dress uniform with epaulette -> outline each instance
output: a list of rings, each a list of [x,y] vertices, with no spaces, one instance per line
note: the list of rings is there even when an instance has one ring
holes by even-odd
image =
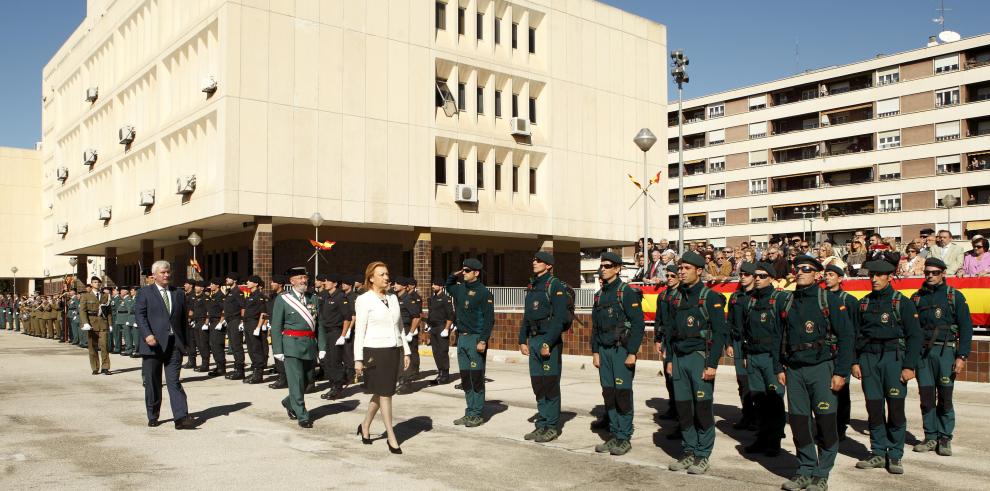
[[[592,313],[591,351],[598,364],[600,381],[604,403],[608,416],[611,439],[595,447],[596,452],[622,456],[631,449],[634,409],[633,385],[636,357],[644,336],[645,325],[643,317],[641,292],[628,286],[619,276],[622,265],[622,258],[614,252],[606,252],[601,255],[602,288],[596,293]]]
[[[892,474],[904,473],[902,461],[906,429],[905,402],[907,381],[914,377],[914,372],[919,363],[923,335],[921,329],[915,304],[889,284],[879,290],[875,276],[889,277],[894,271],[894,266],[885,260],[873,260],[864,264],[874,282],[874,290],[861,299],[856,315],[857,336],[855,365],[859,366],[867,409],[871,444],[871,456],[857,463],[859,469],[886,468]]]
[[[469,282],[461,282],[456,274],[451,274],[444,285],[454,301],[458,333],[457,344],[458,362],[462,387],[465,392],[466,404],[465,416],[454,421],[455,424],[473,427],[483,424],[482,414],[485,398],[485,363],[488,343],[494,324],[494,299],[492,293],[479,279]],[[463,268],[479,272],[484,268],[478,259],[470,258],[463,261]],[[479,352],[477,348],[480,343],[484,348]]]
[[[79,346],[81,341],[81,337],[79,329],[79,299],[77,294],[71,294],[66,303],[67,314],[70,331],[70,343]]]
[[[956,375],[963,370],[969,354],[973,332],[972,320],[965,295],[945,283],[944,276],[946,265],[941,259],[929,258],[925,262],[925,283],[911,298],[917,309],[924,336],[921,357],[917,373],[923,425],[925,436],[924,441],[913,448],[915,452],[935,451],[942,456],[952,456],[951,443],[955,426],[955,413],[953,407],[953,388]]]
[[[838,452],[837,401],[835,391],[837,380],[844,384],[850,370],[853,354],[853,328],[847,307],[836,294],[820,287],[817,276],[824,268],[817,259],[800,254],[793,264],[798,273],[798,286],[790,296],[782,296],[783,292],[778,293],[775,312],[783,322],[775,341],[778,349],[772,350],[774,372],[783,377],[787,390],[790,423],[799,466],[795,477],[785,483],[782,489],[794,491],[805,489],[813,491],[827,491],[828,478]],[[803,276],[812,278],[808,283],[802,284]],[[770,274],[774,272],[772,266],[768,265]]]
[[[208,334],[209,326],[203,324],[207,324],[206,299],[206,289],[209,285],[208,281],[203,280],[196,283],[191,300],[188,304],[190,312],[189,318],[192,319],[189,342],[191,345],[195,345],[195,349],[190,350],[190,358],[187,366],[197,372],[205,371],[202,367],[206,366],[208,371],[210,353],[208,339]],[[197,365],[197,352],[200,360]]]
[[[670,322],[665,338],[672,357],[672,368],[675,396],[685,457],[669,466],[672,471],[686,470],[692,474],[705,474],[710,467],[709,458],[714,447],[715,429],[713,402],[714,378],[706,380],[704,372],[708,369],[716,370],[729,334],[725,318],[725,297],[705,286],[699,276],[694,284],[682,283],[672,295],[668,306]],[[686,264],[698,269],[705,268],[705,260],[695,252],[687,251],[680,260],[681,267]]]
[[[733,424],[733,429],[755,429],[757,420],[748,373],[744,362],[745,356],[743,349],[742,336],[746,319],[748,315],[749,301],[753,294],[754,286],[752,277],[755,273],[756,263],[744,262],[740,267],[740,278],[739,288],[729,297],[727,319],[730,325],[733,353],[733,359],[742,412],[741,418]],[[746,275],[750,277],[748,286],[742,285]]]
[[[128,310],[125,304],[127,292],[126,287],[118,288],[118,292],[111,303],[111,309],[113,314],[112,318],[114,329],[111,339],[112,339],[111,353],[122,354],[126,352],[125,346],[127,339],[125,334],[128,314]]]
[[[270,284],[271,292],[267,297],[266,306],[266,318],[265,322],[266,326],[262,329],[267,329],[268,333],[265,337],[267,342],[267,338],[270,334],[271,318],[277,298],[283,291],[288,282],[284,275],[272,275]],[[269,388],[277,390],[287,388],[283,361],[275,358],[274,363],[277,376],[276,381],[269,384]]]
[[[300,292],[290,286],[288,290],[278,295],[274,303],[271,320],[272,348],[276,358],[282,358],[289,394],[281,401],[291,419],[297,419],[300,427],[312,428],[312,421],[305,405],[304,396],[307,386],[313,382],[314,370],[319,359],[326,355],[320,347],[325,346],[325,333],[316,325],[320,308],[320,299],[313,293],[305,291]],[[296,267],[287,271],[286,275],[290,281],[295,277],[308,277],[308,273],[304,267]]]
[[[209,328],[203,333],[207,335],[209,349],[215,365],[214,370],[209,370],[209,360],[205,356],[199,371],[207,371],[209,376],[215,376],[226,375],[225,330],[222,320],[225,308],[225,296],[220,289],[221,279],[213,279],[210,283],[209,289],[205,292],[206,327]],[[238,310],[238,325],[240,315]]]
[[[667,286],[658,297],[654,321],[654,331],[655,343],[659,343],[661,347],[667,346],[666,338],[667,326],[671,321],[668,314],[669,310],[668,306],[671,298],[679,285],[679,278],[673,287]],[[672,374],[668,374],[666,370],[663,371],[665,386],[669,398],[667,411],[661,415],[662,419],[678,420],[677,409],[675,400]],[[673,274],[676,279],[678,272],[676,263],[666,265],[666,274]],[[665,359],[661,360],[662,366],[666,366],[667,361],[672,361],[672,354],[663,347]],[[667,436],[671,439],[680,439],[679,430]]]
[[[563,282],[554,276],[551,269],[555,262],[553,255],[541,250],[535,254],[534,261],[542,262],[548,267],[543,274],[531,280],[526,290],[523,317],[518,336],[520,346],[525,346],[528,351],[529,372],[532,386],[536,399],[538,413],[535,422],[535,429],[523,437],[541,443],[555,440],[560,434],[559,426],[561,397],[560,388],[561,366],[563,346],[562,333],[571,320],[567,305],[568,299]],[[548,351],[544,357],[543,350]]]
[[[140,330],[136,323],[136,313],[135,309],[136,303],[136,293],[139,287],[133,286],[130,289],[130,293],[125,300],[126,313],[125,332],[126,338],[127,354],[133,358],[139,358],[139,344],[141,340]]]
[[[109,353],[107,337],[109,333],[109,302],[108,293],[100,291],[99,286],[101,280],[95,276],[90,279],[93,286],[93,293],[89,292],[80,295],[80,318],[81,330],[85,332],[88,339],[89,360],[93,374],[102,373],[107,375],[111,374]]]
[[[319,321],[320,326],[325,332],[325,346],[321,348],[328,353],[322,361],[323,370],[330,384],[330,389],[320,397],[327,400],[335,400],[341,396],[344,388],[352,379],[348,380],[348,368],[353,369],[354,362],[353,355],[353,345],[347,343],[346,338],[342,338],[345,320],[349,321],[349,301],[341,287],[342,279],[340,274],[330,274],[326,276],[326,281],[331,283],[330,288],[325,289],[322,293],[322,300]]]

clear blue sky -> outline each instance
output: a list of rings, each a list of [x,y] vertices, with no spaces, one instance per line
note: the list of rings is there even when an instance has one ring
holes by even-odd
[[[938,0],[840,0],[822,1],[800,0],[604,0],[610,4],[665,24],[668,29],[668,48],[685,50],[691,61],[689,72],[691,80],[685,87],[685,97],[693,97],[788,76],[802,70],[842,64],[920,47],[939,29],[931,20],[937,15]],[[40,137],[41,69],[85,15],[85,0],[0,0],[0,64],[0,93],[5,95],[0,112],[0,145],[32,148]],[[990,31],[990,0],[947,0],[946,26],[966,37]],[[795,63],[795,41],[799,42],[800,64]],[[674,97],[675,87],[668,91]]]

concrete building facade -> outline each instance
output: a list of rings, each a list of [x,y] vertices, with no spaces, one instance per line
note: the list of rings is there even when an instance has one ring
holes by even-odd
[[[957,238],[990,230],[990,159],[990,35],[982,35],[851,64],[803,73],[798,76],[683,101],[685,240],[734,246],[751,239],[765,243],[771,235],[821,231],[837,242],[849,239],[854,229],[867,229],[898,240],[913,240],[923,228],[950,229]],[[677,104],[668,107],[669,176],[678,176]],[[678,198],[677,179],[669,179],[667,202],[675,208]],[[666,221],[668,238],[677,232],[676,210]],[[947,194],[956,197],[956,205],[950,209],[943,205]]]
[[[180,280],[195,251],[185,240],[194,231],[204,240],[195,252],[207,278],[233,270],[264,275],[307,261],[315,231],[308,218],[317,211],[325,220],[318,237],[337,242],[320,271],[360,272],[370,259],[387,260],[395,274],[415,276],[424,287],[431,276],[446,274],[465,256],[479,257],[486,264],[489,284],[523,285],[534,250],[553,249],[562,260],[561,273],[577,284],[579,248],[630,243],[641,233],[641,216],[626,212],[636,195],[625,174],[642,174],[642,154],[631,140],[639,128],[652,125],[661,142],[648,154],[652,174],[665,159],[666,128],[659,128],[665,108],[665,27],[594,1],[411,0],[345,1],[211,0],[183,3],[160,0],[90,0],[87,18],[43,70],[43,199],[53,205],[43,216],[43,253],[55,276],[69,271],[64,256],[104,256],[106,275],[116,283],[136,283],[141,269],[160,257],[179,265]]]
[[[15,279],[17,293],[25,293],[33,288],[34,279],[44,277],[44,269],[41,250],[42,232],[39,224],[43,216],[43,207],[41,197],[42,173],[40,152],[36,150],[4,147],[0,147],[0,198],[0,279],[12,288]]]

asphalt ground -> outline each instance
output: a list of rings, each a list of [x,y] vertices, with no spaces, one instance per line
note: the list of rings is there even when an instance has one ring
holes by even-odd
[[[635,432],[632,451],[623,457],[595,454],[592,448],[608,436],[588,429],[602,403],[598,376],[588,357],[565,357],[562,385],[562,437],[544,445],[522,440],[532,427],[535,405],[524,358],[513,352],[489,353],[486,424],[476,429],[451,424],[464,412],[463,394],[452,385],[428,387],[435,373],[428,346],[423,350],[421,379],[415,384],[415,393],[395,397],[396,431],[405,454],[389,455],[380,418],[372,425],[373,445],[363,445],[353,432],[364,416],[368,397],[352,386],[339,401],[324,401],[315,394],[307,394],[307,405],[315,420],[313,429],[302,429],[287,418],[279,402],[286,392],[182,370],[191,413],[203,419],[194,431],[174,430],[166,397],[162,410],[163,426],[147,428],[139,360],[112,355],[113,376],[91,375],[86,352],[80,348],[0,330],[0,489],[272,489],[305,488],[379,489],[399,485],[404,489],[645,489],[660,486],[696,489],[776,489],[797,467],[789,431],[779,458],[750,457],[740,451],[753,439],[752,432],[732,430],[731,423],[738,418],[738,395],[732,367],[718,369],[715,399],[717,435],[711,470],[702,477],[670,472],[665,467],[680,456],[680,442],[664,438],[674,423],[656,417],[667,405],[657,362],[639,362],[635,384]],[[830,482],[832,489],[985,489],[990,473],[990,385],[962,382],[955,387],[957,426],[953,457],[912,453],[909,448],[922,434],[916,386],[912,383],[908,402],[909,446],[904,459],[906,474],[897,477],[882,470],[856,470],[853,464],[869,452],[861,387],[853,381],[853,425],[841,449]]]

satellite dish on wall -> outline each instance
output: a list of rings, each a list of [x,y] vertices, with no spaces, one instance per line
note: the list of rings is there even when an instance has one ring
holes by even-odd
[[[961,38],[960,34],[954,31],[950,31],[946,30],[948,31],[943,31],[938,34],[938,39],[944,43],[948,43],[952,42],[959,41]]]

